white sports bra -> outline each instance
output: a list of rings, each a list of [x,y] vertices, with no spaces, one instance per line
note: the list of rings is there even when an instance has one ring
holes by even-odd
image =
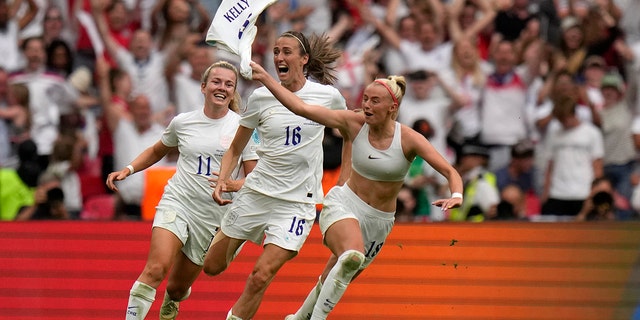
[[[401,124],[396,121],[394,136],[391,145],[385,150],[379,150],[370,145],[368,138],[369,132],[369,126],[365,123],[354,140],[352,146],[352,167],[357,173],[366,178],[375,181],[403,181],[412,162],[407,160],[402,149],[401,138]]]

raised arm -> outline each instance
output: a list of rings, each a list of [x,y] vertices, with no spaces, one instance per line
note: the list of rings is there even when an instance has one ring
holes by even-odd
[[[105,17],[105,2],[97,0],[91,0],[92,15],[101,38],[109,55],[115,59],[117,56],[117,52],[121,46],[120,45],[111,34],[108,23]]]
[[[459,23],[459,16],[465,5],[465,0],[456,0],[449,5],[449,18],[448,16],[449,31],[452,39],[456,41],[464,37],[472,40],[487,26],[495,19],[496,13],[491,4],[488,0],[473,0],[471,1],[478,9],[482,14],[480,17],[476,18],[472,24],[463,30]]]
[[[27,0],[28,9],[27,10],[18,21],[19,30],[25,27],[30,23],[31,23],[36,16],[39,10],[39,8],[35,1],[35,0]],[[14,4],[17,4],[17,6],[11,6],[11,17],[14,17],[22,1],[14,1]]]
[[[282,104],[291,111],[296,114],[319,123],[328,127],[340,129],[341,132],[348,129],[347,120],[348,114],[354,114],[354,112],[342,110],[333,110],[320,106],[310,105],[306,103],[293,93],[282,86],[257,63],[251,61],[252,75],[253,79],[263,83]]]

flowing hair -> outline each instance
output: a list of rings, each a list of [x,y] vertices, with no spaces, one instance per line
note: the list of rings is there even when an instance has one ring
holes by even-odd
[[[201,84],[206,85],[209,75],[212,70],[216,68],[222,68],[227,69],[233,71],[236,77],[234,88],[234,95],[229,104],[228,108],[232,111],[239,113],[241,102],[241,97],[237,89],[237,85],[239,78],[239,73],[236,67],[232,64],[223,60],[218,61],[212,64],[206,69],[201,78]]]
[[[304,67],[306,74],[316,80],[321,84],[330,85],[334,84],[337,79],[335,72],[335,61],[341,57],[341,51],[334,47],[328,36],[324,34],[320,35],[314,34],[308,39],[302,33],[295,31],[286,31],[280,37],[290,37],[296,39],[300,45],[300,52],[309,56],[309,60]]]

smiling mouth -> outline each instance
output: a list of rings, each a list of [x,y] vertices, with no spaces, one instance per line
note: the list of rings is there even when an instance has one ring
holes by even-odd
[[[214,94],[214,98],[215,97],[222,100],[226,99],[226,96],[222,94]]]

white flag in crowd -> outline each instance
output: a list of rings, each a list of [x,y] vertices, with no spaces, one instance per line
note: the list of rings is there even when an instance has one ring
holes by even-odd
[[[251,79],[251,69],[249,64],[251,60],[251,47],[257,33],[257,29],[255,23],[260,14],[269,6],[278,0],[223,0],[216,13],[207,34],[206,41],[208,44],[217,46],[240,56],[240,72],[243,77]]]

